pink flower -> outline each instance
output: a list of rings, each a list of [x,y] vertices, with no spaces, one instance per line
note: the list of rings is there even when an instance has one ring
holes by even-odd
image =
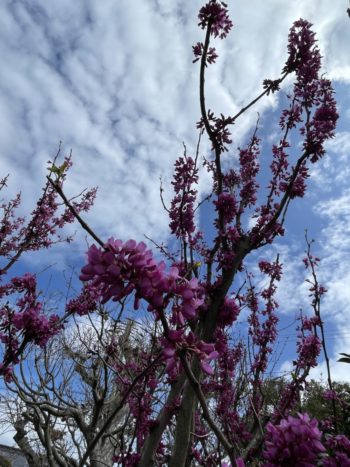
[[[227,8],[224,7],[220,2],[215,0],[211,0],[211,1],[201,8],[198,17],[200,21],[199,26],[203,29],[210,25],[211,29],[211,34],[215,37],[225,38],[231,29],[233,25],[229,17]]]
[[[12,381],[13,375],[13,370],[12,366],[6,366],[2,363],[0,363],[0,376],[2,376],[7,383],[10,383]]]
[[[240,310],[238,305],[236,304],[235,300],[225,297],[224,301],[220,308],[218,316],[218,323],[225,326],[228,325],[232,324],[237,318],[239,314]]]
[[[214,204],[216,209],[222,216],[225,224],[232,222],[237,213],[238,209],[237,202],[234,195],[227,193],[221,193],[218,197]]]
[[[322,434],[318,428],[318,423],[316,419],[310,420],[308,414],[299,414],[295,417],[289,416],[281,421],[279,425],[275,426],[270,423],[266,426],[264,458],[268,461],[264,465],[267,467],[286,465],[312,467],[315,463],[319,454],[327,451],[320,440]]]
[[[175,193],[175,195],[171,203],[171,207],[169,211],[171,233],[175,234],[178,238],[190,238],[195,231],[194,216],[194,204],[196,200],[197,191],[193,187],[198,181],[198,170],[196,166],[196,162],[185,154],[184,157],[180,157],[175,163],[175,171],[172,183]],[[197,56],[201,52],[198,43],[194,50]]]

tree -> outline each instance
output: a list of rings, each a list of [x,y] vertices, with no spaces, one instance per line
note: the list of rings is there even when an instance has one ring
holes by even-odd
[[[349,439],[350,435],[350,385],[346,383],[333,382],[333,391],[329,391],[328,387],[320,382],[311,380],[307,385],[303,394],[302,405],[302,409],[314,417],[326,424],[333,418],[333,414],[331,401],[335,399],[338,403],[339,409],[337,412],[337,424],[339,428],[339,432],[345,434]]]
[[[0,463],[1,467],[11,467],[10,461],[9,461],[1,455],[0,456]]]
[[[339,432],[344,434],[349,438],[350,404],[350,385],[347,383],[333,382],[333,390],[330,391],[328,385],[321,381],[310,380],[300,389],[299,396],[299,400],[292,412],[294,416],[299,412],[305,412],[316,419],[321,421],[321,424],[334,424],[334,415],[333,411],[332,400],[336,399],[339,410],[337,412],[337,424],[339,428]],[[285,389],[288,384],[288,380],[284,377],[264,379],[261,389],[263,404],[262,414],[270,414],[275,408],[275,404],[279,397],[279,394]]]
[[[199,92],[201,117],[198,123],[199,144],[192,158],[186,148],[176,162],[173,181],[174,196],[169,207],[163,202],[170,219],[170,231],[179,250],[156,244],[161,262],[143,241],[110,239],[103,242],[81,218],[77,204],[68,200],[63,191],[62,178],[69,166],[49,174],[48,189],[62,197],[69,220],[73,216],[94,239],[80,277],[83,284],[81,294],[66,305],[66,316],[91,314],[102,305],[114,300],[120,308],[120,320],[127,319],[132,310],[154,322],[151,343],[136,363],[131,359],[121,363],[122,348],[112,342],[107,346],[105,359],[116,373],[121,401],[87,445],[78,465],[85,466],[115,418],[125,409],[130,412],[129,425],[132,435],[124,437],[113,458],[118,465],[167,465],[174,467],[189,465],[239,465],[265,459],[267,465],[280,465],[281,459],[288,465],[310,465],[322,458],[325,465],[337,465],[338,459],[346,459],[350,442],[344,437],[338,438],[336,424],[321,433],[317,421],[306,414],[292,415],[299,401],[299,394],[322,348],[326,352],[319,302],[325,290],[317,281],[315,270],[319,259],[312,257],[309,247],[305,264],[311,271],[310,285],[312,317],[300,316],[297,352],[291,379],[275,401],[273,410],[265,411],[261,388],[268,374],[269,359],[276,341],[278,320],[275,293],[283,271],[279,256],[273,261],[259,259],[258,266],[265,285],[258,289],[258,278],[249,271],[248,259],[284,233],[284,224],[289,206],[306,192],[310,166],[325,156],[324,142],[333,137],[338,116],[331,82],[320,75],[321,57],[311,25],[303,19],[296,21],[289,32],[288,57],[279,79],[264,79],[262,92],[233,116],[217,115],[205,105],[205,72],[219,58],[210,40],[226,38],[232,27],[226,3],[212,0],[199,11],[199,25],[205,32],[204,41],[193,46],[194,60],[200,64]],[[259,188],[261,142],[258,123],[246,146],[238,149],[236,158],[223,158],[231,145],[231,126],[259,100],[270,93],[275,93],[290,74],[295,77],[279,122],[281,130],[280,139],[272,147],[269,185]],[[29,341],[43,345],[57,332],[58,318],[44,330],[32,321],[25,321],[23,307],[38,301],[30,281],[21,279],[9,284],[7,291],[24,293],[19,312],[12,310],[3,314],[5,358],[1,373],[11,380],[10,363],[17,363]],[[207,198],[198,201],[196,188],[200,174],[200,138],[207,135],[212,151],[203,161],[212,178],[212,190]],[[212,206],[215,235],[211,243],[196,226],[195,213],[207,205]],[[249,311],[247,328],[250,346],[236,334],[236,321],[243,308]],[[296,132],[302,139],[301,144],[292,151],[291,136]],[[23,339],[20,345],[17,336],[19,330]]]
[[[128,427],[130,412],[126,404],[113,416],[123,397],[122,386],[115,379],[122,376],[122,371],[116,374],[115,369],[110,366],[106,349],[111,342],[119,347],[118,355],[121,367],[123,361],[138,361],[147,342],[147,331],[130,320],[127,324],[122,324],[113,319],[113,313],[102,310],[96,310],[94,318],[81,322],[75,320],[68,328],[57,335],[42,349],[35,346],[29,347],[14,372],[11,382],[7,382],[8,393],[3,396],[2,425],[12,425],[16,432],[14,439],[25,455],[30,466],[48,465],[77,466],[86,452],[86,447],[104,426],[103,435],[89,453],[88,460],[90,466],[113,465],[112,457],[122,446],[124,437],[131,437]],[[106,425],[106,419],[110,420]]]

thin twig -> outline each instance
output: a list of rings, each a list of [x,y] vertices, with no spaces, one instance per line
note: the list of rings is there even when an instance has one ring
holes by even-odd
[[[49,177],[51,176],[47,176],[47,178],[50,183],[62,199],[67,207],[71,212],[86,232],[103,248],[105,248],[105,244],[94,232],[88,225],[81,217],[77,212],[75,208],[71,204],[65,195],[59,184],[54,181]]]

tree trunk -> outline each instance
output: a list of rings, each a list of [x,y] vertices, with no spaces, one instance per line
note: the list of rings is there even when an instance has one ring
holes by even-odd
[[[182,374],[172,386],[165,404],[160,413],[157,419],[157,424],[150,430],[142,450],[141,458],[139,463],[139,467],[153,467],[155,464],[155,454],[163,433],[171,417],[173,412],[171,408],[175,400],[180,394],[185,381],[185,374]]]
[[[189,381],[187,381],[180,409],[178,413],[176,428],[174,449],[169,467],[185,467],[190,445],[194,411],[197,399]],[[199,328],[199,337],[206,342],[212,342],[216,326],[219,309],[225,296],[227,295],[239,266],[246,255],[248,251],[250,251],[248,239],[243,239],[237,251],[235,259],[230,269],[223,271],[222,278],[222,284],[214,293],[208,310]],[[197,357],[192,364],[192,371],[197,381],[200,381],[201,375],[201,370]]]
[[[43,464],[43,460],[41,456],[36,453],[32,448],[28,439],[26,436],[27,432],[25,431],[25,427],[28,422],[22,419],[18,419],[14,425],[15,430],[16,428],[16,433],[13,438],[19,447],[22,451],[30,467],[39,467]]]

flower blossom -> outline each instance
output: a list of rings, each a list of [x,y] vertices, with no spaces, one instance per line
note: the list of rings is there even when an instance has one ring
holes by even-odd
[[[172,201],[169,215],[171,220],[170,225],[171,233],[176,235],[179,238],[190,239],[195,230],[194,215],[194,204],[196,200],[197,191],[192,186],[198,182],[198,170],[195,162],[192,158],[185,156],[178,159],[175,164],[175,171],[172,183],[175,192],[175,196]]]
[[[118,301],[134,292],[135,294],[134,308],[138,309],[140,298],[148,302],[148,311],[165,310],[171,297],[176,297],[177,301],[173,308],[177,313],[179,324],[184,324],[184,319],[192,319],[196,317],[199,308],[203,303],[203,289],[196,278],[188,280],[180,276],[178,268],[172,267],[168,273],[164,261],[158,263],[154,260],[152,251],[147,249],[145,242],[138,243],[134,240],[130,240],[124,243],[120,240],[115,240],[111,237],[105,245],[105,249],[98,248],[93,244],[88,251],[88,264],[82,268],[80,278],[83,282],[92,281],[93,287],[100,287],[103,304],[110,300]]]
[[[166,363],[166,371],[172,380],[178,375],[181,365],[176,352],[181,349],[185,350],[190,353],[196,354],[198,356],[202,370],[208,375],[212,375],[214,371],[209,362],[217,358],[219,354],[215,349],[215,345],[212,343],[208,343],[197,339],[191,330],[185,337],[183,329],[178,330],[169,330],[166,338],[162,337],[160,340],[163,347],[163,356]]]
[[[209,25],[211,26],[211,34],[221,39],[225,38],[231,29],[233,25],[229,17],[227,8],[224,7],[220,2],[215,0],[212,0],[200,9],[198,17],[200,21],[198,25],[203,29]]]
[[[204,46],[203,43],[199,42],[194,46],[192,46],[193,51],[195,58],[192,63],[195,63],[200,60],[203,54],[203,50]],[[209,47],[209,48],[206,55],[206,65],[215,63],[215,62],[218,57],[218,56],[214,47]]]
[[[228,193],[219,193],[217,200],[214,201],[215,209],[219,212],[223,219],[224,224],[227,224],[233,221],[234,218],[238,211],[238,208],[236,200],[234,196]]]
[[[334,436],[330,435],[326,436],[325,445],[328,449],[332,451],[331,456],[323,458],[323,467],[335,467],[339,466],[346,467],[350,467],[350,440],[344,435],[336,435]]]
[[[275,426],[270,423],[266,426],[264,458],[268,461],[264,465],[267,467],[286,465],[304,467],[311,467],[316,465],[316,461],[319,454],[327,451],[320,440],[322,434],[318,427],[318,421],[315,419],[310,420],[309,414],[299,414],[295,417],[289,416],[281,421],[279,425]]]
[[[225,297],[225,298],[219,310],[218,317],[218,324],[226,326],[230,325],[234,322],[235,322],[239,314],[240,310],[240,309],[235,300]]]

